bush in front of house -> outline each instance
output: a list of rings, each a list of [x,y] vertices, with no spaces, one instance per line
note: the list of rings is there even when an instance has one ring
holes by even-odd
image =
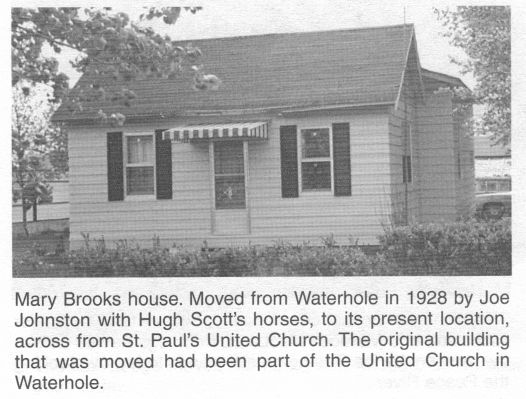
[[[291,245],[284,243],[278,243],[274,246],[261,248],[258,254],[251,259],[250,265],[251,271],[250,275],[257,276],[352,276],[385,275],[397,274],[396,270],[389,266],[382,254],[366,255],[358,246],[336,246],[334,242],[328,246],[326,240],[321,240],[326,244],[322,246],[313,246],[308,243],[301,245]]]
[[[55,258],[53,265],[46,261],[46,256],[38,256],[34,252],[29,252],[15,260],[15,266],[25,264],[31,270],[41,270],[43,275],[50,272],[50,268],[68,268],[67,276],[90,277],[167,277],[171,276],[183,277],[202,276],[206,277],[247,276],[353,276],[397,274],[396,268],[390,267],[382,255],[366,255],[358,246],[336,246],[333,239],[324,239],[325,246],[314,246],[308,243],[301,245],[294,245],[278,242],[271,246],[248,246],[217,249],[202,248],[196,249],[181,247],[169,249],[155,245],[151,248],[142,248],[124,240],[109,248],[103,239],[93,240],[86,237],[83,248],[65,253],[58,262]]]
[[[506,218],[496,221],[481,221],[473,220],[445,223],[429,223],[387,228],[380,238],[380,252],[391,262],[397,265],[401,275],[511,275],[511,218]]]
[[[203,248],[199,250],[181,247],[170,250],[157,246],[147,249],[121,243],[113,249],[108,249],[99,242],[89,247],[67,254],[67,261],[78,276],[130,276],[148,277],[165,276],[190,277],[201,276],[205,277],[294,276],[342,276],[365,275],[382,275],[391,274],[382,256],[367,256],[359,248],[345,247],[319,247],[308,245],[292,245],[283,243],[262,247],[250,246],[215,249]]]
[[[333,237],[322,238],[322,246],[313,246],[310,242],[299,245],[278,242],[271,246],[250,246],[216,249],[203,248],[193,249],[183,247],[163,248],[155,238],[152,248],[142,248],[126,241],[119,242],[110,248],[103,239],[93,240],[86,236],[83,249],[65,252],[60,259],[51,264],[33,251],[15,260],[15,276],[17,265],[25,264],[26,269],[37,271],[41,270],[43,276],[59,266],[70,276],[87,277],[128,277],[257,276],[376,276],[399,275],[494,275],[511,274],[511,228],[509,218],[495,222],[470,221],[439,224],[417,224],[386,229],[380,240],[380,249],[374,253],[365,253],[358,245],[338,246]]]

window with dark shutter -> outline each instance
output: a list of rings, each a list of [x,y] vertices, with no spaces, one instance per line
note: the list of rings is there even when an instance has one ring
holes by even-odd
[[[162,134],[163,130],[155,130],[156,166],[156,187],[157,199],[172,199],[172,148],[170,139],[163,139]]]
[[[352,191],[351,186],[351,170],[350,147],[350,128],[349,123],[336,123],[332,125],[333,135],[333,158],[334,180],[334,196],[350,196]]]
[[[111,132],[107,134],[107,165],[108,187],[108,201],[122,201],[124,198],[123,165],[123,136],[122,132]]]
[[[299,193],[298,186],[298,165],[297,142],[297,126],[280,126],[280,145],[281,167],[281,180],[282,198],[291,198],[298,197]]]
[[[403,132],[403,149],[404,153],[402,157],[403,175],[403,183],[412,183],[412,125],[408,121],[404,121],[402,126]]]

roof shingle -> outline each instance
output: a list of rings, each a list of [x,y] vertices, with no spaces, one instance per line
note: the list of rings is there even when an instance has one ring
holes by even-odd
[[[207,73],[213,73],[223,81],[218,91],[193,91],[190,74],[184,73],[171,80],[162,79],[135,81],[127,86],[138,95],[131,107],[118,106],[110,101],[84,104],[83,112],[72,114],[63,107],[54,115],[55,120],[83,119],[93,117],[100,108],[107,113],[120,112],[127,116],[177,115],[186,111],[234,110],[260,108],[374,103],[395,101],[399,87],[413,30],[412,24],[382,27],[318,32],[275,34],[190,41],[203,52],[202,61]],[[89,78],[82,77],[76,87],[89,84]],[[104,85],[109,86],[117,84],[111,79],[107,79]]]
[[[510,148],[509,146],[504,146],[501,144],[497,143],[489,136],[474,136],[474,153],[476,158],[479,157],[491,158],[502,157],[511,157]]]

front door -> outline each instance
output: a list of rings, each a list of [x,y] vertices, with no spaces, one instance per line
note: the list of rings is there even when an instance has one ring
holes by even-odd
[[[249,222],[249,214],[247,200],[248,159],[248,144],[246,141],[234,140],[210,142],[210,152],[212,164],[212,185],[213,201],[212,224],[212,233],[219,235],[241,235],[248,234],[250,229]]]

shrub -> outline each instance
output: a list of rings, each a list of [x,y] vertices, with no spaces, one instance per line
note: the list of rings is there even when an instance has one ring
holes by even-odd
[[[494,222],[480,222],[474,221],[440,224],[417,224],[387,229],[379,239],[381,244],[378,252],[365,253],[358,245],[338,246],[333,236],[322,238],[322,246],[314,246],[308,243],[297,245],[280,242],[270,246],[248,246],[218,249],[210,249],[206,245],[200,249],[175,247],[170,250],[159,245],[159,237],[154,237],[152,248],[141,248],[124,240],[109,248],[104,239],[93,240],[86,234],[83,249],[63,253],[57,261],[56,254],[52,262],[37,248],[14,261],[14,276],[22,275],[24,270],[43,275],[58,274],[86,277],[116,276],[125,277],[158,277],[165,276],[180,277],[203,276],[351,276],[422,275],[490,275],[511,273],[511,236],[510,219]]]
[[[380,252],[384,254],[388,260],[397,264],[402,275],[484,275],[511,274],[511,220],[507,218],[497,221],[482,221],[470,220],[461,222],[416,224],[386,229],[383,235],[379,237],[380,245]]]
[[[359,247],[338,247],[333,238],[321,240],[326,246],[312,246],[307,243],[296,245],[279,242],[267,247],[248,246],[213,250],[206,247],[199,250],[181,247],[170,250],[154,244],[152,248],[141,248],[126,241],[120,241],[112,248],[108,248],[104,239],[92,240],[86,234],[83,248],[65,253],[59,261],[51,265],[41,253],[29,252],[15,261],[15,276],[22,264],[32,270],[41,270],[44,274],[57,267],[66,267],[69,275],[84,277],[102,277],[119,276],[124,277],[189,276],[334,276],[379,275],[393,274],[392,268],[388,267],[384,256],[378,255],[366,255]]]

